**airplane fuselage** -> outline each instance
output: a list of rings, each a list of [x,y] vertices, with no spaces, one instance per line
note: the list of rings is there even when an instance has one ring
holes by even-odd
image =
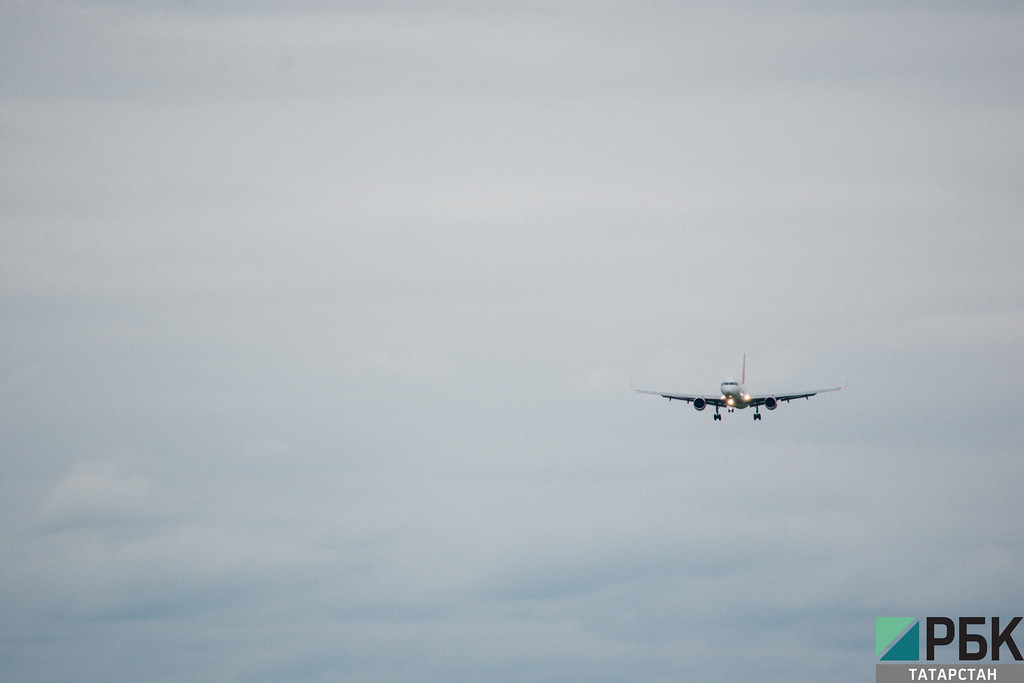
[[[729,409],[743,409],[749,406],[750,399],[750,395],[744,384],[733,379],[726,379],[721,383],[720,388],[723,400]]]

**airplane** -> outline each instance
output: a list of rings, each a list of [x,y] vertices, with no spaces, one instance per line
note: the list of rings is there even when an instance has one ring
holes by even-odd
[[[720,395],[681,394],[635,389],[639,393],[661,396],[670,400],[677,400],[692,403],[695,410],[702,411],[710,405],[715,407],[714,421],[721,421],[720,409],[724,408],[731,413],[737,409],[754,408],[753,420],[759,421],[763,418],[758,409],[763,406],[770,411],[776,410],[780,403],[802,398],[806,399],[819,393],[838,391],[846,388],[846,385],[830,388],[781,394],[751,396],[745,385],[745,365],[746,357],[744,353],[741,381],[729,378],[723,381],[720,386]]]

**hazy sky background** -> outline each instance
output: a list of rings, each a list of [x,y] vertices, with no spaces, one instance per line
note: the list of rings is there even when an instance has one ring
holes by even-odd
[[[1024,602],[1023,427],[1017,395],[1024,383],[1024,191],[1024,11],[1018,3],[336,2],[4,2],[0,4],[0,676],[8,681],[552,680],[871,681],[874,616],[1019,615]],[[847,391],[784,405],[755,423],[747,410],[713,423],[711,412],[630,392],[630,382],[653,389],[714,392],[723,377],[737,375],[745,352],[749,387],[784,391],[851,383]]]

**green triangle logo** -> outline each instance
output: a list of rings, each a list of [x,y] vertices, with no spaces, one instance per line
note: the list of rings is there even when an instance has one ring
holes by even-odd
[[[892,646],[885,655],[881,657],[881,661],[919,661],[920,657],[920,626],[919,622],[915,622],[911,628],[901,637]]]
[[[894,617],[878,617],[876,620],[876,656],[880,656],[915,620],[914,618]]]

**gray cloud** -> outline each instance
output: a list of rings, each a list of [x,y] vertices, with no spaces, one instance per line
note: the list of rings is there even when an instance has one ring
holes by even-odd
[[[874,615],[999,613],[1021,600],[1020,430],[1011,391],[1024,380],[1018,351],[1024,332],[1020,254],[1020,13],[1015,6],[771,4],[681,8],[672,3],[515,3],[508,6],[306,3],[284,10],[270,3],[16,4],[0,11],[0,205],[0,426],[4,439],[0,500],[0,678],[64,680],[507,680],[848,680],[870,670]],[[723,376],[738,374],[744,352],[750,386],[791,389],[851,382],[848,391],[783,406],[757,423],[740,413],[720,424],[681,405],[630,393],[629,385],[713,391]]]

